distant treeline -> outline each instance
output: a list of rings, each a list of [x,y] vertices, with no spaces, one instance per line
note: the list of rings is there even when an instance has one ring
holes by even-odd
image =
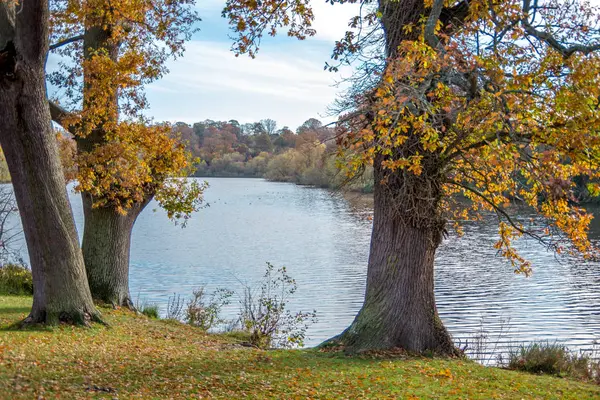
[[[361,177],[350,182],[336,164],[336,155],[335,130],[322,124],[318,119],[310,118],[293,131],[286,126],[279,129],[275,120],[266,119],[253,123],[240,124],[237,120],[219,121],[206,120],[189,125],[182,122],[176,124],[175,129],[192,154],[201,160],[194,175],[200,177],[259,177],[274,181],[290,182],[305,185],[312,185],[325,188],[338,188],[343,185],[352,190],[370,193],[373,189],[373,177],[372,168],[365,171]],[[581,202],[599,202],[600,198],[592,196],[587,188],[588,177],[578,177],[573,195]]]
[[[175,129],[194,156],[200,159],[195,176],[202,177],[260,177],[275,181],[290,182],[305,185],[312,185],[325,188],[338,188],[343,185],[352,190],[371,192],[373,188],[373,180],[372,171],[368,170],[358,179],[348,182],[346,176],[336,165],[336,149],[334,129],[325,126],[318,120],[313,118],[306,121],[294,131],[286,127],[278,129],[275,121],[268,119],[254,123],[240,124],[234,120],[225,122],[207,120],[189,125],[185,123],[177,123]]]

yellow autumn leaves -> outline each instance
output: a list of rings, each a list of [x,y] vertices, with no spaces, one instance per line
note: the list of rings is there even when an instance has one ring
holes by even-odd
[[[598,255],[586,236],[591,216],[578,205],[574,192],[576,177],[585,176],[591,183],[590,188],[598,193],[596,181],[600,176],[600,57],[594,53],[574,53],[566,58],[546,42],[529,36],[520,22],[524,17],[521,2],[513,1],[493,3],[477,1],[470,3],[470,15],[457,32],[438,27],[439,45],[434,49],[424,41],[423,34],[415,40],[402,40],[397,57],[388,60],[379,85],[364,100],[361,111],[372,118],[359,117],[352,119],[345,139],[341,141],[347,163],[347,173],[351,175],[380,156],[382,166],[391,173],[422,175],[441,182],[444,195],[439,204],[440,212],[453,221],[480,218],[482,210],[495,212],[499,218],[499,240],[496,247],[512,264],[517,272],[530,273],[531,264],[514,249],[514,239],[526,235],[558,252],[581,252],[586,258]],[[599,10],[576,9],[569,20],[562,20],[561,31],[590,25],[590,15],[597,15]],[[542,218],[540,223],[533,225],[511,218],[511,207],[526,204]],[[548,21],[558,19],[562,9],[547,9],[544,16]],[[578,38],[584,41],[592,40],[583,33]]]

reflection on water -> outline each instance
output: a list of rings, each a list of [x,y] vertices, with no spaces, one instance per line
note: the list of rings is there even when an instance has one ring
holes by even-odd
[[[347,327],[360,307],[363,299],[371,226],[368,220],[350,208],[346,200],[327,191],[255,179],[208,179],[211,186],[205,195],[210,207],[198,212],[185,229],[174,226],[161,211],[153,212],[152,204],[140,217],[134,229],[131,259],[131,296],[160,304],[164,310],[169,296],[175,293],[188,297],[197,286],[235,288],[242,282],[254,282],[263,275],[266,260],[277,266],[285,265],[296,280],[299,288],[291,305],[293,309],[318,310],[319,322],[310,328],[308,345],[314,345]],[[519,243],[520,251],[535,264],[532,278],[515,275],[510,267],[493,249],[497,228],[493,220],[465,225],[465,237],[452,236],[443,243],[437,257],[436,292],[440,315],[458,343],[464,344],[469,339],[485,330],[491,342],[501,348],[505,343],[538,340],[562,341],[574,349],[590,349],[594,340],[600,338],[600,264],[560,259],[529,241]],[[80,233],[82,222],[81,204],[78,196],[70,195]],[[233,318],[237,306],[233,304],[225,311]]]

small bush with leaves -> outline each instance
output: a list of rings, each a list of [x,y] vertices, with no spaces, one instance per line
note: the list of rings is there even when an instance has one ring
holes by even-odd
[[[241,300],[240,321],[243,329],[249,332],[251,344],[260,348],[281,347],[286,348],[303,346],[306,332],[310,323],[316,322],[316,311],[291,313],[287,308],[288,299],[297,291],[297,283],[289,276],[285,267],[277,269],[271,264],[267,263],[266,272],[260,285],[256,287],[245,286],[243,296]]]
[[[0,293],[11,295],[33,295],[33,281],[31,272],[26,266],[15,264],[7,264],[0,266]]]
[[[598,361],[594,361],[585,355],[579,355],[571,353],[565,346],[557,343],[553,344],[546,342],[544,343],[535,343],[525,346],[521,346],[515,351],[511,351],[509,355],[508,368],[510,369],[534,373],[541,373],[573,378],[583,380],[600,382],[600,377],[597,375],[600,370]]]
[[[201,287],[193,292],[193,298],[188,302],[185,314],[185,319],[187,323],[206,331],[226,322],[220,317],[220,313],[223,306],[228,305],[233,294],[232,290],[218,289],[211,294],[207,303],[205,288]]]

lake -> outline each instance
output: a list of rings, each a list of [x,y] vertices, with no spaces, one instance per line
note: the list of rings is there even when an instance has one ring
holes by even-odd
[[[242,282],[251,284],[262,278],[267,260],[276,266],[286,266],[299,285],[291,304],[291,309],[309,311],[317,309],[319,321],[309,329],[307,345],[315,345],[340,332],[351,323],[363,300],[371,228],[370,211],[353,209],[343,197],[325,190],[255,179],[209,178],[210,187],[205,196],[210,206],[195,214],[185,229],[175,225],[152,203],[140,216],[133,232],[130,281],[132,298],[159,304],[164,313],[169,297],[175,293],[188,298],[197,287],[239,289]],[[514,274],[509,264],[497,255],[493,245],[497,237],[497,226],[491,218],[475,223],[466,223],[464,237],[449,236],[440,248],[436,261],[436,294],[440,315],[458,345],[477,352],[484,362],[493,361],[490,354],[505,350],[507,345],[543,340],[558,341],[577,351],[589,351],[600,349],[593,341],[600,340],[600,264],[557,257],[531,241],[523,240],[517,246],[534,265],[534,274],[528,278]],[[78,230],[82,232],[83,217],[79,195],[70,194]],[[225,309],[226,316],[234,318],[238,305],[233,304]],[[478,335],[487,337],[484,347],[475,350]],[[597,236],[600,230],[595,227],[593,235]]]

